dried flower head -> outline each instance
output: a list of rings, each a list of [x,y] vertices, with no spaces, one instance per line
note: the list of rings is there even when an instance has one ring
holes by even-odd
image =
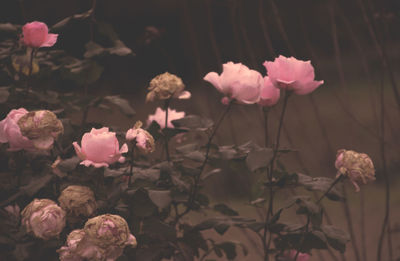
[[[184,90],[185,86],[181,78],[173,74],[166,72],[159,75],[152,79],[148,88],[149,92],[146,97],[146,102],[150,101],[159,100],[165,100],[173,98],[184,99],[189,99],[191,96],[190,92]]]
[[[360,189],[358,183],[361,182],[364,184],[368,184],[366,182],[375,180],[375,169],[372,161],[368,155],[364,153],[360,153],[350,150],[346,150],[342,149],[338,150],[335,165],[336,169],[337,167],[338,172],[337,176],[342,175],[347,176],[350,180],[354,186],[357,193]]]
[[[136,142],[136,146],[141,152],[146,154],[149,153],[153,152],[155,149],[155,142],[153,136],[147,131],[141,128],[143,124],[142,123],[141,121],[137,121],[134,126],[134,127],[128,130],[126,134],[126,139],[129,140],[135,140]]]

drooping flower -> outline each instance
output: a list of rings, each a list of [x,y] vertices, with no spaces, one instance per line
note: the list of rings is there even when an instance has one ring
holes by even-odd
[[[35,22],[28,23],[24,25],[22,29],[23,31],[22,39],[21,39],[23,43],[27,46],[35,48],[44,47],[49,47],[53,46],[56,42],[57,40],[58,34],[49,34],[48,32],[48,28],[46,24],[42,22],[34,21]]]
[[[338,150],[335,163],[335,166],[338,171],[337,176],[343,175],[349,178],[352,184],[354,185],[356,192],[359,192],[360,190],[358,183],[362,182],[363,184],[367,184],[368,181],[375,181],[375,169],[372,161],[368,155],[364,153],[360,153],[350,150],[346,150],[342,149]]]
[[[309,94],[325,82],[323,81],[314,81],[315,76],[314,69],[310,61],[306,61],[298,60],[293,57],[288,58],[281,55],[272,62],[267,61],[263,64],[266,68],[268,76],[273,84],[277,87],[288,91],[292,91],[296,94],[301,95]]]
[[[240,63],[227,62],[229,63],[223,64],[223,72],[219,75],[215,72],[211,72],[206,75],[203,79],[209,82],[219,91],[225,96],[221,101],[225,104],[234,99],[235,100],[240,103],[246,104],[250,104],[257,103],[260,98],[260,90],[264,84],[263,76],[258,72],[250,69],[246,66]]]
[[[159,75],[154,78],[150,81],[149,92],[146,97],[146,101],[165,100],[173,98],[184,99],[188,99],[191,97],[191,93],[188,91],[184,91],[185,86],[181,78],[173,74],[166,72]]]
[[[51,200],[47,199],[35,199],[24,208],[21,214],[22,216],[22,224],[26,229],[28,233],[31,232],[37,237],[46,240],[56,237],[61,233],[65,226],[65,211],[59,207],[56,203]]]
[[[91,128],[93,129],[89,132],[84,134],[81,141],[81,148],[77,142],[72,142],[78,157],[82,160],[81,165],[89,166],[91,165],[97,168],[102,167],[107,167],[111,164],[117,162],[124,162],[125,158],[120,154],[128,152],[127,144],[123,144],[120,150],[118,140],[115,132],[110,132],[108,128],[104,127],[100,129]]]
[[[258,103],[260,105],[266,107],[270,107],[276,104],[278,101],[280,97],[280,89],[275,87],[270,80],[268,76],[264,77],[264,83],[260,91],[260,99]]]
[[[150,115],[149,116],[147,120],[147,126],[148,126],[154,121],[155,121],[159,124],[161,129],[165,129],[165,123],[166,115],[165,111],[158,107],[155,112],[154,114]],[[170,128],[174,128],[174,126],[172,123],[173,120],[177,120],[182,118],[185,117],[185,112],[179,112],[175,110],[168,108],[168,118],[167,127]]]
[[[62,191],[61,195],[58,199],[61,208],[65,210],[67,214],[67,219],[73,223],[79,220],[80,217],[86,218],[91,216],[95,211],[97,207],[96,202],[93,191],[89,187],[76,185],[70,185]]]
[[[142,127],[142,123],[143,122],[139,121],[135,123],[134,127],[128,130],[126,134],[126,139],[130,141],[131,140],[135,140],[136,142],[136,147],[143,153],[150,153],[154,151],[155,149],[155,144],[153,136],[147,131],[141,128]]]
[[[23,108],[15,109],[10,111],[5,119],[0,122],[0,143],[9,143],[9,151],[16,151],[24,149],[30,151],[34,151],[35,149],[33,142],[26,137],[22,135],[18,122],[24,115],[28,114],[27,110]]]
[[[53,112],[46,110],[36,111],[30,112],[22,116],[18,121],[18,125],[21,131],[21,134],[31,140],[36,149],[43,150],[47,150],[51,148],[55,140],[64,130],[62,123]]]

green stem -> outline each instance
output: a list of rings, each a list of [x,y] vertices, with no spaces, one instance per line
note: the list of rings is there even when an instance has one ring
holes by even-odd
[[[132,183],[131,182],[131,181],[133,174],[134,157],[134,153],[136,145],[136,142],[134,142],[132,149],[130,163],[130,167],[129,176],[128,183],[128,187],[130,187]]]
[[[165,130],[167,130],[168,122],[168,112],[170,101],[170,99],[167,99],[165,102],[164,106],[165,114],[165,125],[164,130],[165,146],[167,161],[169,162],[171,161],[169,151],[169,139]]]
[[[317,204],[319,204],[322,200],[331,190],[335,185],[345,177],[344,175],[340,174],[332,183],[329,188],[325,191],[323,195],[318,199]]]

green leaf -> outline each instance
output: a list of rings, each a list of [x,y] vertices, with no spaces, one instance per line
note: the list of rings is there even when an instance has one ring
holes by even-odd
[[[104,173],[104,177],[119,177],[127,173],[127,168],[115,169],[113,169],[105,168]]]
[[[218,248],[222,249],[224,252],[228,260],[233,260],[237,255],[236,248],[236,244],[235,244],[231,242],[222,242],[224,243],[217,244]]]
[[[136,114],[135,110],[131,107],[130,103],[125,99],[124,99],[117,95],[118,96],[108,96],[104,97],[104,100],[109,102],[115,105],[119,108],[121,112],[130,117],[131,117]]]
[[[111,54],[119,56],[124,56],[131,55],[133,54],[132,50],[125,45],[121,40],[118,40],[114,41],[114,46],[110,48],[108,48],[108,52]]]
[[[135,190],[127,190],[129,197],[126,203],[129,205],[129,208],[132,214],[138,217],[148,217],[152,215],[157,211],[157,207],[149,197],[147,191],[143,189],[142,189]]]
[[[85,51],[84,56],[86,58],[91,58],[95,56],[98,56],[104,53],[105,52],[105,48],[104,48],[100,45],[92,41],[89,41],[89,42],[85,44],[86,53]]]
[[[189,153],[195,151],[199,148],[199,145],[196,143],[188,143],[190,144],[181,145],[183,146],[176,147],[176,149],[179,153],[183,153],[184,154]]]
[[[204,131],[211,128],[213,125],[213,121],[207,118],[195,115],[189,115],[185,117],[177,120],[173,120],[172,122],[174,126],[181,129],[192,130]]]
[[[162,209],[168,207],[171,203],[172,199],[171,198],[171,194],[169,190],[148,190],[148,195],[155,205]]]
[[[344,253],[346,249],[346,244],[350,241],[350,237],[348,233],[336,227],[329,225],[325,225],[321,226],[322,231],[325,235],[327,239],[330,246],[339,251],[342,253]]]
[[[148,218],[150,219],[146,219],[143,223],[143,233],[147,234],[152,237],[156,238],[160,240],[175,241],[176,239],[176,232],[175,228],[155,218]]]
[[[230,228],[230,224],[226,223],[223,223],[222,222],[218,223],[218,224],[214,226],[214,230],[221,235],[222,235]]]
[[[307,189],[313,191],[317,191],[326,192],[334,181],[334,179],[323,177],[318,177],[314,178],[300,173],[297,173],[298,179],[298,184],[299,184],[303,186]],[[327,195],[328,198],[332,200],[343,200],[343,193],[341,189],[337,186],[334,186]]]
[[[262,229],[264,229],[265,224],[262,222],[252,222],[254,223],[247,224],[246,227],[254,231],[254,232],[258,232]]]
[[[262,148],[260,149],[251,151],[248,155],[246,159],[246,163],[248,167],[251,171],[254,171],[258,169],[267,167],[269,164],[273,156],[273,150],[270,148]]]
[[[239,214],[238,212],[232,209],[228,206],[224,204],[220,203],[222,204],[218,204],[214,205],[213,209],[223,214],[223,215],[232,216],[238,216]]]

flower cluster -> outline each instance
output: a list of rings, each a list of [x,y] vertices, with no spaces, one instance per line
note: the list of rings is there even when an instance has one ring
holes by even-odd
[[[100,261],[104,260],[113,261],[122,255],[123,251],[126,246],[136,247],[137,244],[136,239],[130,232],[128,225],[124,219],[117,215],[105,214],[88,220],[83,229],[74,230],[69,235],[67,239],[66,246],[61,247],[58,251],[59,252],[61,261],[70,261],[89,260]]]

